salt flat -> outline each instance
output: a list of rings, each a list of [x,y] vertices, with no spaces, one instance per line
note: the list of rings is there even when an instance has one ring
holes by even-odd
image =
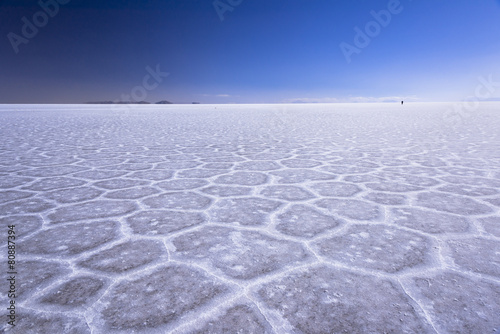
[[[8,225],[15,225],[17,237],[17,327],[7,325],[7,280],[0,299],[4,316],[0,327],[12,333],[492,333],[500,330],[500,105],[491,102],[459,117],[448,112],[453,104],[439,104],[224,105],[116,106],[61,105],[0,106],[0,220],[6,245]],[[2,262],[7,262],[6,247],[2,246]]]

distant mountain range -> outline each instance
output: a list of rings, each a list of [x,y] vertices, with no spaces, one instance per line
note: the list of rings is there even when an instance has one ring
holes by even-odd
[[[145,101],[132,102],[116,101],[100,101],[96,102],[86,102],[86,104],[152,104],[152,103]],[[160,101],[153,104],[172,104],[174,103],[166,100],[164,100]]]
[[[118,101],[103,101],[91,102],[87,102],[84,104],[188,104],[190,103],[176,103],[165,100],[164,100],[154,103],[149,102],[145,101],[132,102]],[[192,102],[191,104],[200,104],[200,102]]]

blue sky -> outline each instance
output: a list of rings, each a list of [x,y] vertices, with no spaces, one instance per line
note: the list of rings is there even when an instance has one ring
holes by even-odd
[[[500,0],[349,0],[218,0],[219,12],[215,8],[213,0],[136,0],[60,0],[59,11],[52,16],[38,13],[43,10],[38,1],[22,0],[0,0],[0,103],[79,103],[89,101],[143,99],[152,102],[166,99],[174,102],[231,103],[335,102],[368,102],[405,100],[410,101],[457,101],[473,95],[481,76],[500,83]],[[26,21],[32,24],[39,19],[35,36],[25,36],[22,31]],[[373,13],[381,13],[390,14],[390,22],[376,23]],[[346,57],[340,45],[350,45],[357,51]],[[368,26],[369,42],[355,39],[359,31],[365,34]],[[500,98],[500,86],[489,96]],[[149,73],[156,70],[163,74],[155,78]],[[41,0],[47,4],[57,0]]]

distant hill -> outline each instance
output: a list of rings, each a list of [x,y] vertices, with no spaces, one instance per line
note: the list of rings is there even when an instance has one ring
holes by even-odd
[[[189,103],[185,102],[176,103],[165,100],[164,100],[157,102],[153,103],[145,101],[132,102],[130,101],[103,101],[89,102],[85,102],[85,104],[157,104],[161,105],[172,104],[187,104]],[[199,102],[191,102],[191,104],[202,104]]]
[[[96,102],[87,102],[84,104],[150,104],[150,102],[144,101],[132,102],[116,101],[100,101]]]
[[[95,102],[87,102],[84,104],[152,104],[152,103],[145,101],[132,102],[128,101],[99,101]],[[156,102],[155,104],[173,104],[175,103],[165,100],[161,100],[163,101]]]

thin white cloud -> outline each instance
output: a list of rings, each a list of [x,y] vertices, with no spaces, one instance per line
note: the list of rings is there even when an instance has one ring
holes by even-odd
[[[234,97],[233,95],[225,94],[199,94],[200,96],[207,97],[224,97],[222,98]]]
[[[412,102],[420,100],[415,96],[399,96],[377,97],[367,97],[359,96],[355,97],[351,96],[350,97],[344,98],[322,97],[324,98],[297,98],[287,99],[283,100],[283,103],[375,103],[394,102],[405,101]]]
[[[300,98],[286,99],[282,102],[287,103],[336,103],[341,102],[339,99],[335,98],[330,98],[326,97],[328,98]]]
[[[374,103],[393,102],[406,101],[413,102],[418,100],[419,99],[415,96],[388,96],[384,97],[349,97],[347,102],[369,103]]]

